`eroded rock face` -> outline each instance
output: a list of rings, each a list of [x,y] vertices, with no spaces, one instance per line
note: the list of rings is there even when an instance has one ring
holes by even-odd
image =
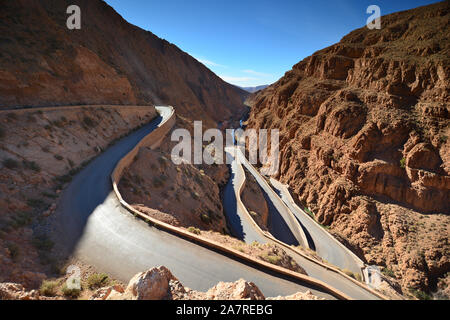
[[[448,21],[450,15],[448,1],[383,17],[383,28],[379,30],[358,29],[345,36],[339,43],[319,51],[300,62],[279,81],[248,99],[252,106],[248,126],[254,128],[280,129],[280,171],[275,177],[290,185],[301,204],[312,209],[320,223],[330,226],[332,232],[365,261],[382,265],[394,270],[406,293],[410,287],[421,290],[434,290],[438,280],[446,274],[442,270],[447,266],[450,205],[450,155],[449,84],[450,66],[449,61],[450,45],[446,37],[450,32]]]
[[[428,144],[424,143],[419,143],[413,147],[408,153],[406,159],[406,166],[412,169],[421,169],[427,171],[432,171],[430,172],[436,171],[440,172],[439,168],[442,163],[442,160],[439,154],[434,147]]]

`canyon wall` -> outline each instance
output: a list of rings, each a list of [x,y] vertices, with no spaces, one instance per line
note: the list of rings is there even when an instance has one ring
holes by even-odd
[[[448,239],[450,232],[450,176],[449,106],[450,42],[449,1],[382,17],[381,30],[358,29],[345,36],[340,42],[317,52],[298,63],[277,82],[248,99],[252,107],[248,127],[280,129],[281,166],[276,178],[289,185],[301,205],[311,208],[320,223],[328,226],[339,239],[369,264],[383,265],[387,273],[397,279],[405,292],[436,290],[450,268],[450,257]]]

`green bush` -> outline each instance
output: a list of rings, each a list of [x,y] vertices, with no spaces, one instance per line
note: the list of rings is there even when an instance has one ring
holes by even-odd
[[[202,233],[201,232],[200,229],[196,228],[191,226],[191,228],[190,226],[187,230],[190,232],[198,235]]]
[[[51,297],[56,295],[58,286],[59,286],[59,282],[57,281],[44,280],[41,285],[39,290],[41,295],[48,296],[50,296]]]
[[[402,168],[406,168],[406,159],[403,157],[400,161],[400,167]]]
[[[40,199],[28,199],[27,201],[27,205],[33,208],[40,209],[44,209],[48,204],[44,201]]]
[[[13,243],[8,243],[7,246],[8,251],[9,249],[11,259],[14,261],[16,261],[20,254],[20,248],[17,244]]]
[[[91,128],[96,126],[96,122],[91,118],[87,116],[86,116],[83,118],[83,122],[86,126]]]
[[[40,199],[28,199],[26,204],[33,208],[38,209],[43,209],[49,205],[44,201]]]
[[[202,222],[206,224],[210,224],[211,222],[211,218],[206,214],[201,214],[201,216],[200,217]]]
[[[104,273],[95,273],[91,275],[90,275],[87,280],[87,284],[90,289],[95,289],[103,287],[108,285],[110,281],[108,275]]]
[[[195,175],[194,179],[197,183],[198,184],[202,187],[203,187],[204,183],[203,184],[202,176],[200,175]]]
[[[192,192],[194,193],[191,193],[192,198],[195,200],[199,200],[200,196],[197,192]]]
[[[73,288],[69,288],[65,282],[61,290],[64,295],[65,296],[71,298],[77,298],[79,297],[81,293],[81,289]]]
[[[263,255],[261,255],[260,258],[267,262],[268,262],[272,264],[277,265],[281,260],[281,258],[275,255],[265,254]]]
[[[421,300],[432,300],[432,297],[430,295],[423,291],[414,289],[409,289],[410,293],[418,299]]]
[[[312,211],[307,207],[305,207],[304,211],[313,218],[315,218],[315,217]]]
[[[354,273],[351,271],[347,269],[344,269],[341,271],[350,277],[359,281],[363,280],[362,279],[361,275],[358,273]]]
[[[60,161],[64,159],[61,155],[55,154],[54,157],[56,160]]]
[[[395,278],[395,274],[394,271],[386,267],[387,268],[383,268],[382,271],[383,274],[390,277]]]
[[[29,212],[18,212],[18,213],[11,217],[10,224],[10,226],[14,228],[15,229],[28,225],[32,222],[33,218],[32,214]]]
[[[165,175],[161,175],[160,177],[154,177],[153,180],[153,185],[155,188],[159,188],[163,186],[164,186],[165,180],[166,182],[167,178]]]

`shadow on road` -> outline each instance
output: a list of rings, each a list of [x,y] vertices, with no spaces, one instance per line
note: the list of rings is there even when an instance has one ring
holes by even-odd
[[[225,213],[226,218],[229,229],[233,236],[241,240],[245,240],[245,235],[241,219],[238,214],[237,209],[237,201],[234,189],[235,189],[234,184],[235,180],[235,176],[230,167],[229,171],[230,173],[230,177],[228,182],[224,189],[223,198],[223,202]]]
[[[58,222],[63,243],[66,250],[71,254],[82,237],[88,220],[97,207],[101,206],[112,190],[112,185],[110,175],[119,161],[139,143],[139,141],[159,126],[163,120],[163,116],[158,116],[148,124],[126,136],[111,146],[98,156],[81,171],[77,174],[69,185],[64,191],[59,203],[59,217]]]

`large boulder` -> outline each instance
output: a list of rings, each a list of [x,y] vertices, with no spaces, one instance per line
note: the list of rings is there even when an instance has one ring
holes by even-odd
[[[142,272],[134,276],[130,281],[125,291],[125,295],[137,300],[161,300],[169,298],[169,284],[171,280],[178,281],[173,275],[170,270],[163,266],[159,266],[161,267],[151,269],[145,272]]]
[[[208,300],[241,300],[245,299],[254,300],[264,300],[265,298],[261,291],[259,289],[254,283],[250,282],[241,279],[235,282],[220,282],[215,286],[207,291],[205,299]]]

